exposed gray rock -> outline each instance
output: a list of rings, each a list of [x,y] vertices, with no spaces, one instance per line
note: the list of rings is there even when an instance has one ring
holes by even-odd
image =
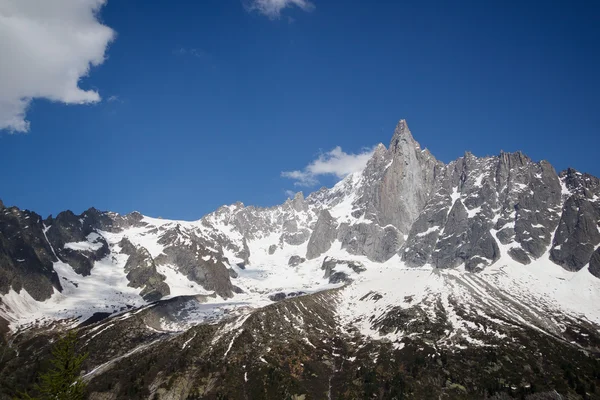
[[[600,178],[591,175],[586,173],[581,173],[572,168],[569,168],[560,174],[560,176],[571,195],[576,195],[590,200],[596,198],[596,203],[598,200],[598,195],[600,191]]]
[[[283,232],[280,239],[280,243],[283,244],[283,242],[287,243],[291,245],[299,245],[305,242],[309,239],[311,233],[309,229],[304,228],[300,228],[297,219],[288,219],[284,221],[282,228]]]
[[[568,270],[573,271],[578,271],[589,263],[590,258],[596,247],[600,242],[600,231],[598,225],[598,221],[600,221],[600,209],[593,203],[587,199],[576,196],[571,196],[565,203],[559,225],[553,241],[553,247],[550,254],[551,260]]]
[[[389,225],[383,228],[377,224],[371,223],[360,223],[352,225],[345,223],[340,225],[337,237],[342,244],[342,248],[346,249],[350,254],[361,255],[367,256],[370,260],[378,262],[383,262],[387,260],[397,253],[404,240],[397,229],[393,226]]]
[[[552,249],[550,253],[550,259],[568,270],[577,271],[589,263],[592,274],[596,275],[597,269],[591,265],[597,265],[593,253],[600,241],[600,180],[588,174],[583,174],[570,168],[561,173],[560,177],[565,188],[563,196],[566,200],[562,208],[562,215],[552,243]]]
[[[120,243],[122,253],[129,255],[125,268],[129,282],[129,286],[136,288],[142,288],[140,294],[146,301],[155,301],[170,294],[170,289],[165,281],[166,277],[157,272],[156,265],[148,250],[143,247],[135,247],[128,239],[123,238]]]
[[[592,255],[589,265],[589,272],[593,275],[598,278],[600,278],[600,248],[598,248]]]
[[[302,192],[298,192],[291,201],[291,205],[294,210],[298,212],[306,212],[308,209],[308,205],[306,202]]]
[[[245,264],[249,264],[250,251],[247,242],[247,238],[246,240],[245,236],[242,242],[242,249],[241,251],[237,253],[237,257],[241,258],[243,259]]]
[[[469,153],[440,170],[436,177],[435,192],[412,227],[401,253],[402,258],[409,266],[421,266],[429,262],[440,268],[455,267],[464,263],[467,269],[472,271],[479,270],[495,262],[500,256],[497,241],[503,244],[517,243],[510,255],[519,262],[526,263],[543,255],[550,245],[551,236],[558,223],[561,200],[561,185],[554,169],[545,161],[535,163],[521,153],[512,153],[502,153],[496,157],[478,158]]]
[[[291,298],[301,296],[306,294],[307,293],[302,291],[299,291],[295,292],[280,292],[272,294],[268,296],[270,300],[275,301],[279,301],[283,300],[287,298]]]
[[[329,283],[335,284],[340,283],[350,283],[354,280],[353,279],[349,277],[347,273],[339,271],[334,271],[329,277]]]
[[[338,225],[336,221],[327,210],[323,210],[320,214],[314,229],[308,243],[306,258],[310,260],[315,258],[321,255],[330,249],[331,245],[335,239],[337,235],[336,229]]]
[[[235,285],[233,285],[232,288],[233,293],[237,294],[241,294],[245,293],[244,290],[239,287]],[[237,275],[237,272],[233,271],[236,275]],[[231,268],[230,271],[232,270]]]
[[[124,229],[132,227],[142,227],[148,225],[143,220],[143,215],[138,212],[133,212],[125,215],[121,215],[113,212],[104,212],[92,207],[81,214],[79,217],[81,223],[84,231],[94,231],[98,230],[110,232],[120,232]]]
[[[532,261],[531,260],[525,251],[521,248],[511,248],[508,252],[511,258],[518,262],[522,264],[528,264]]]
[[[277,245],[274,244],[269,246],[268,253],[269,255],[273,255],[277,249]]]
[[[226,260],[222,255],[206,249],[211,246],[192,232],[184,231],[178,226],[164,233],[158,242],[166,246],[161,254],[155,259],[156,265],[173,265],[180,272],[192,281],[196,282],[207,290],[212,290],[222,297],[226,298],[231,297],[233,288],[230,279],[230,274],[225,264]]]
[[[179,296],[157,302],[153,307],[149,307],[143,314],[143,322],[148,326],[156,330],[161,330],[164,324],[185,325],[190,315],[198,305],[206,302],[210,299],[216,296],[196,295],[194,296]]]
[[[450,212],[442,234],[442,238],[438,242],[436,248],[432,255],[432,261],[437,268],[453,268],[457,267],[467,260],[468,256],[468,214],[462,202],[456,200]]]
[[[352,280],[346,272],[340,271],[335,271],[336,267],[341,266],[346,266],[352,270],[353,272],[358,274],[362,272],[366,271],[365,265],[357,261],[340,260],[329,257],[325,257],[325,258],[322,264],[321,269],[325,271],[323,278],[328,279],[330,283],[351,282]]]
[[[435,179],[438,169],[444,165],[439,162],[426,150],[422,150],[418,143],[414,140],[405,120],[401,120],[396,128],[388,150],[382,144],[376,149],[363,174],[365,182],[364,189],[358,204],[367,210],[367,216],[373,215],[380,226],[393,225],[403,234],[408,233],[412,224],[417,218],[427,202],[432,192]]]
[[[53,262],[58,261],[54,255],[51,246],[45,238],[41,216],[29,211],[22,211],[15,207],[0,209],[0,294],[7,294],[11,288],[17,292],[24,288],[35,300],[42,301],[48,299],[55,289],[61,291],[62,287],[58,276],[53,268]]]
[[[236,278],[240,275],[232,268],[228,268],[228,270],[230,278]]]
[[[288,266],[295,267],[301,264],[306,261],[306,259],[297,255],[292,255],[294,256],[291,256],[288,262]]]
[[[76,273],[85,276],[90,274],[95,262],[102,259],[107,256],[110,252],[108,244],[104,238],[95,231],[95,226],[86,222],[85,215],[77,216],[70,211],[66,211],[61,213],[54,219],[48,218],[45,222],[51,224],[46,233],[46,235],[58,258],[62,261],[70,265]],[[69,243],[88,242],[88,236],[93,233],[96,234],[94,238],[90,239],[92,243],[101,245],[98,248],[86,250],[78,250],[64,246]]]

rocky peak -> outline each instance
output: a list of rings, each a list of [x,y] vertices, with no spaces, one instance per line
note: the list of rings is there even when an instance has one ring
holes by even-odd
[[[379,212],[379,220],[382,225],[392,224],[403,233],[407,233],[428,200],[433,186],[437,168],[444,165],[427,152],[423,152],[420,146],[414,139],[405,120],[401,120],[396,127],[388,152],[391,162],[386,165],[384,175],[376,185],[380,187],[371,192],[372,196],[366,202],[374,205]]]
[[[527,156],[520,151],[512,152],[507,152],[501,151],[499,157],[500,162],[504,165],[509,169],[514,168],[518,168],[528,164],[533,161]]]
[[[391,141],[389,146],[390,150],[396,153],[398,148],[402,147],[402,143],[408,143],[414,145],[416,143],[412,135],[405,119],[401,119],[398,123],[396,127]]]
[[[386,155],[387,149],[383,143],[379,143],[376,147],[373,154],[374,157],[382,157]]]
[[[390,154],[384,145],[380,143],[375,149],[374,153],[368,161],[363,173],[364,178],[368,181],[372,181],[380,179],[385,172],[386,166],[391,160]]]
[[[315,258],[321,255],[330,249],[331,246],[336,237],[336,232],[337,224],[335,220],[327,210],[322,210],[317,221],[313,232],[308,242],[306,258],[310,260]]]
[[[1,199],[0,200],[0,210],[5,208],[5,207]]]
[[[298,212],[305,211],[309,208],[305,200],[304,196],[302,192],[298,192],[291,201],[291,204],[292,208]]]
[[[596,195],[600,194],[600,179],[586,173],[582,173],[572,168],[569,168],[561,173],[560,176],[571,193],[580,195],[588,198],[592,198]]]

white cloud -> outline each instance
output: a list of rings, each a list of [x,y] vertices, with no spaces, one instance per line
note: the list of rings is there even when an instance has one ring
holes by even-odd
[[[281,172],[282,176],[296,181],[294,184],[298,186],[313,186],[319,183],[318,177],[324,175],[332,175],[340,179],[352,173],[363,169],[372,155],[375,147],[369,148],[357,154],[349,154],[344,152],[341,147],[337,146],[332,150],[328,152],[320,154],[317,159],[308,164],[304,169],[300,170]]]
[[[26,119],[27,108],[33,98],[42,98],[67,104],[82,104],[99,102],[100,98],[98,91],[81,89],[78,84],[81,78],[87,76],[92,66],[98,66],[104,62],[106,48],[115,36],[114,31],[98,21],[98,13],[107,0],[0,0],[0,130],[5,129],[14,132],[25,132],[29,130],[29,123]]]
[[[285,190],[285,195],[289,198],[294,198],[296,194],[296,192],[291,190]]]
[[[305,11],[311,11],[315,8],[314,4],[307,0],[251,0],[246,3],[246,8],[250,11],[258,12],[272,19],[278,19],[281,15],[282,10],[288,7],[296,6]]]

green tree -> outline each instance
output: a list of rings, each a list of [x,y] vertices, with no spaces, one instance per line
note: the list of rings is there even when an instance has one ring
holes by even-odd
[[[77,340],[77,333],[74,331],[70,331],[61,339],[57,342],[52,351],[53,358],[50,362],[52,366],[48,371],[40,374],[38,381],[33,388],[37,395],[33,397],[28,394],[22,394],[17,397],[17,400],[84,400],[86,385],[81,378],[80,374],[81,366],[88,354],[78,354],[75,348]]]

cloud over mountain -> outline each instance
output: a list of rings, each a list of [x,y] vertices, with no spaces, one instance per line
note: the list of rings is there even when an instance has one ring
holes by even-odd
[[[317,159],[309,163],[306,167],[301,170],[285,171],[281,173],[282,176],[296,181],[294,184],[298,186],[313,186],[318,184],[318,177],[325,175],[332,175],[340,179],[354,172],[362,170],[372,155],[375,148],[367,148],[357,154],[349,154],[343,151],[341,147],[338,146],[330,151],[319,155]]]

